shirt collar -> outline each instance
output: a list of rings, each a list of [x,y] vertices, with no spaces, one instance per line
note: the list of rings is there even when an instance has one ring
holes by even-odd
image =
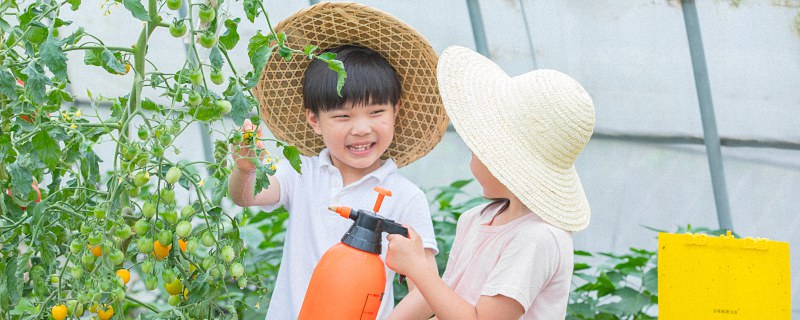
[[[397,172],[398,168],[396,164],[392,158],[387,158],[379,168],[369,173],[360,179],[359,182],[371,177],[375,177],[378,181],[382,181],[390,175]],[[328,167],[329,168],[335,167],[332,162],[329,150],[326,148],[319,153],[320,168]]]

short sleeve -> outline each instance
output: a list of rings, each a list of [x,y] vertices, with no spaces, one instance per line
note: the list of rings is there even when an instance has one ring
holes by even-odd
[[[284,205],[290,212],[289,201],[292,193],[300,178],[300,174],[293,168],[288,160],[283,160],[278,162],[274,176],[280,187],[279,201],[277,203],[261,206],[261,209],[268,212],[273,211]],[[301,155],[301,169],[307,167],[307,158]]]
[[[423,247],[427,249],[433,249],[435,255],[439,253],[431,217],[429,205],[424,193],[422,191],[418,191],[410,200],[401,214],[402,219],[401,222],[410,226],[415,229],[422,239]]]
[[[495,268],[491,271],[481,291],[481,295],[487,296],[502,295],[513,299],[520,303],[527,312],[534,300],[547,283],[552,279],[558,267],[560,259],[558,245],[555,239],[549,231],[540,229],[516,230],[520,233],[513,236],[503,249]]]

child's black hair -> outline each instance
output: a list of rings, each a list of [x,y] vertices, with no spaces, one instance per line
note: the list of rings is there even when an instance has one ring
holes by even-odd
[[[394,107],[399,102],[402,88],[400,82],[394,69],[385,58],[375,51],[364,47],[349,45],[343,45],[324,51],[336,53],[336,59],[343,62],[347,75],[340,97],[336,91],[337,81],[337,73],[329,68],[325,62],[315,59],[307,67],[303,80],[303,100],[305,108],[317,114],[321,111],[328,111],[342,108],[347,103],[358,104],[380,104],[391,103]]]

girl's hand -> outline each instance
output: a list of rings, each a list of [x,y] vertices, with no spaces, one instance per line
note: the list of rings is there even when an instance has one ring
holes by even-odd
[[[406,225],[404,225],[408,230],[409,238],[396,234],[389,234],[387,237],[389,243],[387,252],[386,263],[389,268],[400,274],[406,275],[413,280],[412,274],[429,266],[427,262],[425,253],[420,236],[414,229]]]
[[[262,138],[264,132],[262,131],[263,125],[258,126],[257,132],[254,133],[255,127],[249,119],[245,119],[241,129],[242,133],[246,138],[238,144],[232,144],[231,147],[233,151],[232,155],[238,170],[247,172],[256,170],[256,168],[252,161],[256,153],[252,146],[252,139]],[[258,140],[256,143],[256,147],[260,154],[259,159],[263,159],[263,153],[259,151],[265,147],[262,141]]]

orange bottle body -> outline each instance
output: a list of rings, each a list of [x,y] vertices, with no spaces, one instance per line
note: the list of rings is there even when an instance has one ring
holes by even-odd
[[[329,249],[322,257],[315,268],[310,281],[299,316],[299,320],[327,319],[332,320],[376,319],[385,288],[386,278],[384,263],[378,254],[371,253],[356,249],[340,242]]]

